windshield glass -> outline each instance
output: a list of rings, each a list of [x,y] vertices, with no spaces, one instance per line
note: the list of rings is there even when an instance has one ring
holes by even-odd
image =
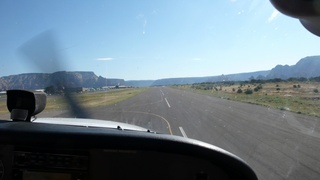
[[[0,115],[2,119],[11,119],[6,106],[6,90],[17,89],[44,91],[47,95],[47,106],[36,118],[87,118],[83,121],[100,123],[89,119],[109,120],[139,126],[159,133],[170,134],[200,140],[220,147],[242,158],[254,169],[260,179],[315,179],[320,177],[320,140],[319,120],[320,112],[320,73],[319,38],[305,30],[298,20],[281,14],[267,1],[252,0],[248,1],[231,0],[217,1],[206,0],[196,1],[165,0],[157,1],[41,1],[9,1],[5,0],[0,2],[0,88]]]

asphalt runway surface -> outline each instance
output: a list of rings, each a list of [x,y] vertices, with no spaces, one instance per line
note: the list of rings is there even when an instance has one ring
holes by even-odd
[[[238,156],[247,162],[254,170],[260,179],[320,179],[320,141],[319,118],[278,110],[256,105],[232,101],[165,87],[154,87],[136,96],[111,106],[99,107],[90,110],[89,113],[92,118],[109,120],[123,122],[140,126],[162,133],[177,135],[199,140],[209,143],[224,149]],[[56,113],[57,117],[67,115]]]
[[[245,160],[254,170],[260,179],[320,179],[320,141],[319,118],[311,117],[255,105],[231,101],[165,87],[158,87],[156,88],[151,88],[137,96],[111,106],[96,108],[90,111],[92,118],[113,120],[137,125],[162,133],[166,133],[186,137],[203,141],[215,145],[235,154]]]

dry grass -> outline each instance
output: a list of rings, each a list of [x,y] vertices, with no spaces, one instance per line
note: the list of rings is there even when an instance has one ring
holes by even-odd
[[[148,88],[132,88],[130,89],[124,89],[105,91],[92,92],[78,93],[73,94],[75,98],[79,104],[84,107],[91,108],[101,106],[105,106],[117,103],[124,100],[132,97],[146,90]],[[69,108],[68,104],[65,100],[63,96],[54,95],[52,96],[48,96],[47,99],[47,104],[45,110],[46,111],[68,110]],[[4,95],[0,97],[0,114],[7,114],[8,112],[7,108],[6,107],[6,95]]]
[[[260,84],[245,84],[241,86],[240,84],[230,85],[222,85],[220,90],[204,90],[191,88],[191,85],[177,86],[177,88],[217,97],[233,100],[250,103],[276,108],[283,110],[287,110],[298,113],[320,117],[320,93],[315,93],[313,89],[317,89],[320,91],[320,83],[314,82],[301,82],[297,83],[291,82],[281,82],[277,83],[268,83],[262,84],[262,88],[258,92],[253,91],[253,94],[248,95],[244,93],[237,93],[237,91],[239,88],[243,90],[243,92],[247,89],[252,89],[252,90]],[[293,87],[295,84],[297,88]],[[299,84],[300,88],[298,88]]]
[[[0,95],[0,114],[4,114],[9,112],[8,111],[6,104],[6,98],[7,100],[6,95]]]
[[[77,99],[82,106],[85,107],[90,107],[105,106],[109,105],[114,104],[132,97],[146,90],[148,88],[131,88],[133,89],[116,90],[105,92],[104,92],[84,93],[77,96]]]

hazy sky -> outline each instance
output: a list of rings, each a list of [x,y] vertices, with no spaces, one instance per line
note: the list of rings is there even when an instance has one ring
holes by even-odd
[[[98,1],[64,0],[49,1],[43,0],[14,1],[2,0],[0,4],[0,76],[23,73],[36,72],[47,72],[59,70],[76,71],[93,71],[98,75],[111,78],[122,78],[127,80],[167,78],[172,77],[206,76],[255,71],[271,69],[278,64],[285,64],[292,65],[305,56],[319,55],[320,39],[303,28],[298,20],[285,16],[277,12],[267,0],[160,0],[156,1],[146,0],[135,1],[131,0]],[[40,34],[47,31],[51,38],[55,43],[55,49],[51,50],[50,42],[43,41],[32,47],[36,57],[40,53],[41,65],[37,66],[28,62],[18,49],[27,41]],[[51,63],[52,59],[59,62],[59,66]]]

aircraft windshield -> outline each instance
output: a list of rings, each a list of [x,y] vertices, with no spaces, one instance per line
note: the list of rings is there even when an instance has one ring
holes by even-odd
[[[217,1],[207,0],[194,1],[188,0],[133,1],[129,0],[111,1],[13,1],[5,0],[0,2],[0,91],[0,115],[2,119],[9,119],[9,113],[6,107],[6,90],[19,89],[44,91],[47,95],[47,108],[36,118],[89,118],[81,122],[93,119],[106,120],[136,125],[153,131],[196,139],[218,146],[244,159],[254,170],[260,179],[315,179],[320,177],[319,161],[320,141],[319,119],[320,113],[320,73],[319,38],[305,30],[298,20],[284,15],[277,11],[269,1],[252,0],[248,1],[230,0]]]

